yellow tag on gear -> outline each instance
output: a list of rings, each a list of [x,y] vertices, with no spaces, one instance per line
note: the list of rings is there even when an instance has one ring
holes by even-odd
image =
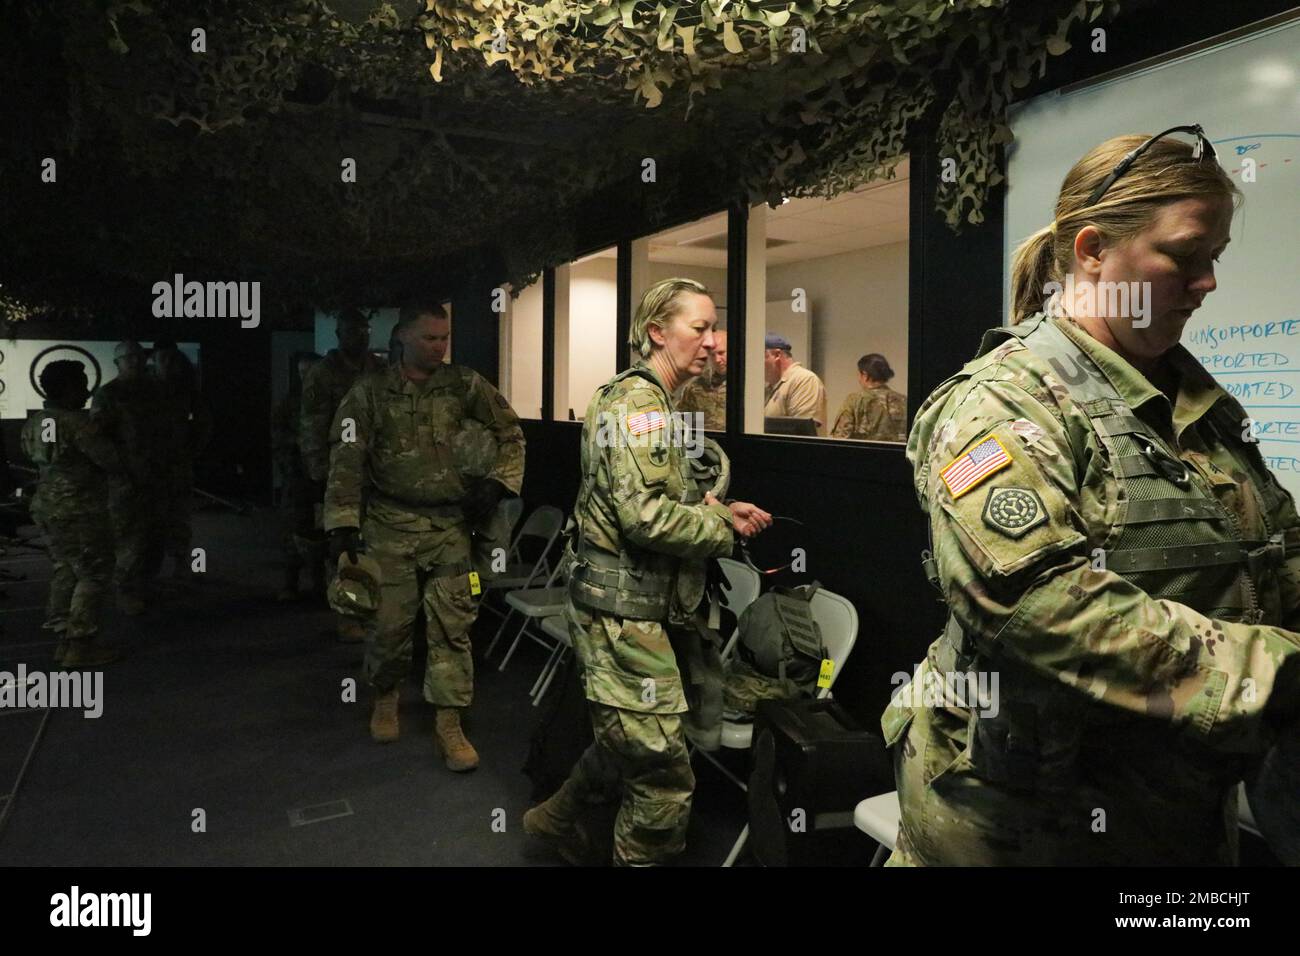
[[[481,594],[482,590],[479,576],[476,571],[470,571],[468,575],[471,589],[471,594],[477,596]]]
[[[831,685],[832,676],[834,671],[834,661],[831,659],[823,659],[821,662],[820,670],[816,686],[820,689],[829,688]]]

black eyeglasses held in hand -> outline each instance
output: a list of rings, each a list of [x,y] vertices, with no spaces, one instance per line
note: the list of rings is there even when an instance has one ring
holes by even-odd
[[[1131,151],[1116,165],[1112,171],[1095,189],[1085,205],[1092,206],[1099,202],[1108,190],[1133,164],[1142,155],[1158,140],[1172,133],[1185,133],[1196,136],[1197,141],[1193,149],[1192,161],[1199,163],[1208,155],[1211,160],[1217,162],[1217,154],[1213,146],[1205,135],[1203,127],[1199,124],[1172,127],[1152,137]]]
[[[762,575],[769,575],[778,573],[791,567],[794,562],[794,558],[782,565],[766,569],[760,567],[753,561],[749,548],[749,539],[742,536],[739,541],[741,556],[745,564]],[[795,525],[803,526],[803,522],[796,518],[780,516],[772,516],[772,522],[788,522]]]

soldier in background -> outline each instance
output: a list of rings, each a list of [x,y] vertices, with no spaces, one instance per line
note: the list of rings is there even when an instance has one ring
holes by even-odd
[[[858,374],[861,390],[846,397],[833,425],[831,436],[838,438],[901,442],[906,440],[906,398],[886,385],[895,374],[885,357],[877,353],[869,353],[858,360]]]
[[[704,414],[704,429],[723,431],[726,426],[727,363],[727,334],[725,330],[713,332],[715,348],[711,354],[709,363],[704,373],[686,384],[677,403],[677,411]]]
[[[103,431],[101,421],[83,409],[89,392],[84,366],[76,360],[51,361],[40,373],[40,386],[45,395],[44,410],[30,412],[21,432],[21,447],[40,473],[31,508],[32,517],[47,539],[53,573],[43,628],[60,635],[54,663],[67,667],[101,666],[118,660],[121,654],[98,636],[112,579],[114,563],[112,528],[103,504],[109,493],[109,475],[120,468],[119,450]]]
[[[314,508],[323,504],[329,468],[330,428],[342,399],[361,376],[381,370],[384,365],[369,352],[370,320],[366,314],[355,308],[340,313],[336,321],[337,348],[332,350],[310,370],[303,382],[298,440]],[[364,629],[357,621],[340,615],[337,620],[338,637],[345,642],[362,642],[365,637]],[[326,573],[332,575],[335,569],[329,568]]]
[[[352,561],[363,551],[378,567],[381,600],[369,631],[364,671],[374,697],[370,730],[376,742],[398,739],[399,684],[410,670],[414,621],[423,607],[428,651],[423,687],[424,699],[436,707],[435,747],[451,771],[474,770],[480,758],[463,733],[461,714],[473,699],[473,663],[469,632],[477,616],[480,583],[471,561],[471,526],[491,515],[503,495],[518,495],[523,478],[524,439],[516,414],[495,388],[472,369],[444,363],[451,325],[440,305],[404,307],[396,328],[403,347],[399,365],[360,379],[342,401],[330,431],[331,457],[323,520],[335,562]],[[496,444],[495,461],[486,475],[467,484],[457,463],[476,442],[461,436],[468,418],[483,424]],[[366,505],[362,511],[362,491],[368,485]]]
[[[284,558],[284,582],[276,600],[289,601],[297,599],[300,574],[304,564],[311,570],[313,593],[319,596],[325,591],[325,556],[323,543],[315,529],[314,502],[304,467],[298,439],[300,426],[302,383],[310,370],[321,358],[316,353],[300,351],[291,356],[288,389],[273,407],[271,419],[273,457],[280,479],[279,513],[281,518],[282,551]]]
[[[595,738],[558,792],[523,816],[524,831],[548,841],[565,859],[578,864],[590,862],[590,842],[579,821],[585,803],[607,800],[612,783],[617,788],[620,805],[615,825],[613,859],[615,865],[650,865],[664,862],[683,851],[694,783],[683,720],[692,708],[678,655],[691,660],[704,601],[708,559],[731,554],[734,532],[751,536],[771,524],[769,513],[744,502],[723,503],[696,482],[683,446],[672,434],[673,392],[704,371],[714,344],[715,308],[706,288],[694,280],[675,278],[658,282],[645,293],[632,322],[629,341],[643,360],[596,390],[585,415],[581,451],[582,483],[573,512],[577,532],[565,559],[573,561],[565,615],[581,668]],[[728,475],[725,455],[710,442]]]
[[[108,505],[115,539],[116,561],[115,577],[120,610],[129,615],[142,614],[146,606],[146,584],[150,555],[162,535],[160,501],[164,494],[164,461],[165,427],[159,382],[147,373],[145,353],[137,341],[124,341],[115,348],[114,361],[118,371],[117,378],[98,387],[92,399],[92,412],[111,442],[117,447],[123,468],[109,476]]]
[[[212,416],[197,387],[197,375],[193,363],[172,343],[158,342],[151,360],[154,374],[159,384],[165,454],[163,458],[163,490],[159,563],[169,555],[173,560],[173,576],[180,581],[191,578],[191,512],[195,461],[210,439],[213,425]]]

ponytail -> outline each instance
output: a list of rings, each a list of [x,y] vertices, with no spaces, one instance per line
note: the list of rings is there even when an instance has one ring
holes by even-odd
[[[1045,286],[1056,277],[1056,253],[1054,248],[1057,235],[1052,226],[1047,226],[1035,233],[1017,247],[1013,255],[1011,275],[1011,325],[1018,324],[1041,310],[1047,297]]]

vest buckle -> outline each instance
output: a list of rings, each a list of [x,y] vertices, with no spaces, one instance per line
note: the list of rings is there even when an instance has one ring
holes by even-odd
[[[1263,570],[1280,567],[1285,561],[1286,553],[1284,537],[1281,533],[1272,535],[1264,545],[1248,551],[1246,555],[1248,570],[1252,577],[1258,577]]]
[[[1185,463],[1171,456],[1158,446],[1156,442],[1148,436],[1140,435],[1135,435],[1143,453],[1154,466],[1160,474],[1181,489],[1186,490],[1191,487],[1190,473]]]

